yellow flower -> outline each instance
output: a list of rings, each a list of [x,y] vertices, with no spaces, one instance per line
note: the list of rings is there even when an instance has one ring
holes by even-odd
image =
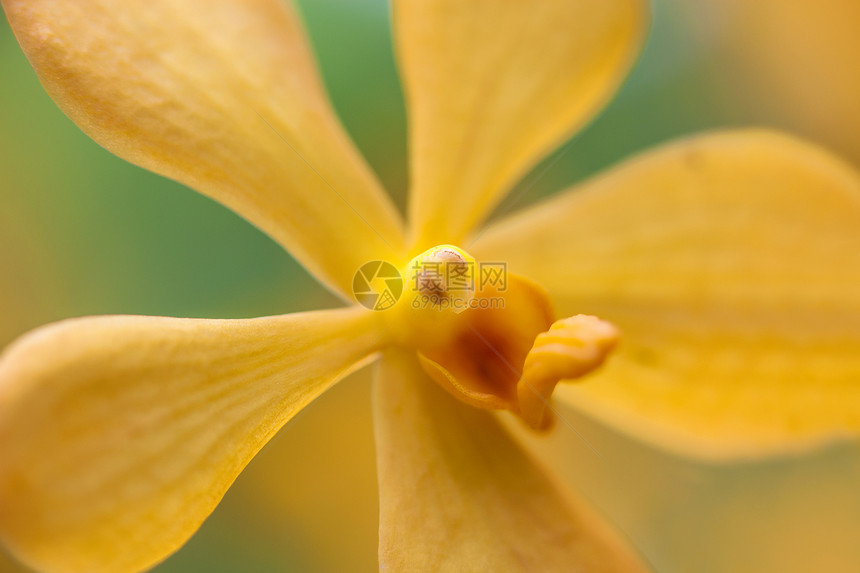
[[[707,135],[659,149],[544,203],[482,228],[488,214],[520,176],[594,115],[616,89],[642,43],[648,10],[643,1],[396,0],[393,19],[410,123],[411,187],[408,230],[330,110],[296,15],[278,0],[2,1],[13,28],[48,92],[82,129],[120,157],[187,184],[234,209],[276,239],[333,291],[350,301],[356,272],[370,261],[387,261],[420,279],[385,311],[348,308],[247,320],[200,320],[126,316],[76,319],[36,330],[8,348],[0,366],[0,538],[24,563],[50,571],[118,571],[143,569],[166,557],[192,535],[249,460],[291,417],[343,376],[378,358],[373,396],[380,486],[380,565],[388,571],[643,571],[637,557],[579,502],[572,501],[503,430],[491,409],[507,409],[538,430],[551,424],[550,395],[559,379],[581,376],[598,366],[614,346],[618,326],[625,340],[603,369],[579,385],[560,385],[556,397],[630,434],[687,454],[719,458],[795,451],[858,434],[860,412],[860,176],[817,148],[781,135],[752,131]],[[509,283],[457,293],[429,275],[432,264],[467,266],[474,261],[507,263]],[[497,300],[499,308],[439,309],[446,305]]]

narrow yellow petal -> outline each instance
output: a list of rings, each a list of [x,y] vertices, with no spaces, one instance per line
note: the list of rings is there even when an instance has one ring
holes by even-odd
[[[420,245],[459,243],[530,167],[594,116],[616,90],[640,48],[649,17],[646,0],[544,0],[538,3],[515,0],[397,0],[394,4],[395,34],[410,123],[411,186],[410,215]]]
[[[59,3],[48,0],[2,0],[11,26],[44,86],[63,111],[99,144],[133,163],[179,181],[227,205],[272,236],[327,285],[348,294],[354,271],[367,260],[396,257],[403,245],[400,217],[345,133],[328,103],[298,17],[282,0],[228,0],[215,3],[199,0],[86,0]]]
[[[414,356],[392,352],[384,357],[377,374],[374,398],[380,496],[380,569],[391,573],[420,571],[449,572],[563,572],[580,571],[613,573],[646,571],[630,549],[584,506],[567,498],[529,456],[516,446],[491,414],[462,404],[448,395],[423,373]]]
[[[354,308],[247,320],[206,320],[124,316],[75,319],[38,329],[11,346],[0,361],[0,539],[24,562],[42,571],[113,572],[140,570],[158,562],[185,542],[213,509],[240,471],[285,422],[376,349],[377,337],[371,314]]]
[[[604,370],[577,387],[559,387],[556,396],[629,432],[691,455],[712,457],[745,456],[802,449],[860,433],[860,174],[816,147],[773,132],[749,131],[706,135],[651,152],[591,182],[498,224],[470,248],[478,256],[507,259],[511,268],[546,286],[563,313],[588,312],[618,325],[623,342]]]

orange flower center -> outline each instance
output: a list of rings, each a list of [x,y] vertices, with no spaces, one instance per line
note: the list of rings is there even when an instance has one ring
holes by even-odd
[[[508,410],[519,416],[534,429],[549,429],[553,420],[549,399],[556,385],[563,380],[579,378],[598,367],[617,343],[618,332],[612,325],[595,317],[580,315],[556,321],[548,295],[542,287],[523,277],[510,273],[503,262],[477,261],[462,249],[451,245],[440,245],[422,253],[410,261],[403,274],[406,280],[403,296],[387,315],[398,343],[416,350],[427,373],[455,397],[476,407]]]

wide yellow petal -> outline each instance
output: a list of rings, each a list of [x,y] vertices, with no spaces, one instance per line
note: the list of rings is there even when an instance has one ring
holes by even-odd
[[[587,312],[611,321],[622,330],[622,343],[603,371],[582,385],[559,387],[556,396],[632,434],[689,454],[710,457],[741,456],[807,448],[836,439],[857,436],[860,426],[860,174],[818,148],[785,136],[758,130],[701,136],[648,153],[607,174],[499,224],[482,236],[471,249],[478,257],[507,260],[511,269],[544,284],[564,313]]]
[[[213,509],[240,471],[285,422],[376,349],[378,336],[371,313],[355,308],[246,320],[209,320],[122,316],[75,319],[38,329],[11,346],[0,360],[0,538],[23,562],[41,570],[67,572],[132,571],[153,565],[183,544]]]
[[[63,111],[99,144],[133,163],[179,181],[227,205],[272,236],[327,285],[348,294],[355,269],[368,260],[396,257],[403,246],[400,217],[342,128],[328,102],[301,26],[293,10],[282,0],[228,0],[215,3],[199,0],[86,0],[59,3],[48,0],[3,0],[3,5],[15,33],[44,86]]]
[[[425,248],[440,243],[458,244],[531,166],[595,115],[616,90],[640,48],[649,18],[647,0],[544,0],[536,3],[517,0],[397,0],[394,4],[395,35],[410,124],[411,190],[409,212],[417,242]]]
[[[584,506],[567,498],[539,467],[508,436],[491,413],[464,405],[448,395],[424,374],[414,355],[390,352],[381,361],[374,390],[374,402],[380,495],[380,569],[389,572],[433,571],[438,572],[555,572],[586,571],[593,573],[645,571],[633,552]]]

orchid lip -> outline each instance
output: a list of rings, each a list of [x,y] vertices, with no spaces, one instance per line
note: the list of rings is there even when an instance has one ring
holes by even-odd
[[[600,366],[616,345],[619,333],[614,326],[595,317],[580,315],[557,320],[547,293],[541,286],[523,277],[505,272],[503,280],[488,284],[474,274],[486,261],[479,263],[462,248],[443,243],[418,254],[402,270],[405,281],[402,296],[384,316],[395,344],[417,352],[422,366],[433,379],[458,399],[478,408],[510,410],[534,430],[548,430],[554,419],[550,398],[557,384],[564,380],[578,379]]]

